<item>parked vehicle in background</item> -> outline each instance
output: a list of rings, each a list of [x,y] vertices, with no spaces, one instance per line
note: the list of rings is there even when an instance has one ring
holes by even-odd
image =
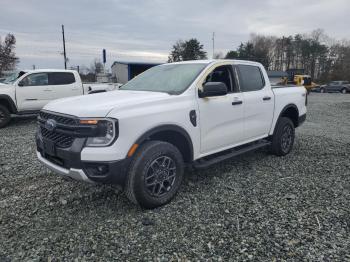
[[[15,72],[6,79],[0,86],[0,128],[5,127],[9,122],[11,118],[11,114],[23,115],[37,113],[50,101],[67,97],[104,92],[114,90],[118,88],[118,85],[110,84],[82,84],[81,79],[77,71],[71,70],[52,70],[47,69],[43,70],[22,71]]]
[[[275,155],[284,156],[292,150],[295,134],[295,128],[302,124],[306,117],[306,90],[296,86],[272,89],[265,69],[260,63],[235,60],[209,61],[191,61],[166,64],[154,67],[139,75],[121,87],[119,91],[91,96],[63,99],[51,102],[40,112],[38,119],[39,128],[36,137],[38,159],[47,167],[60,175],[87,182],[119,184],[124,188],[129,199],[133,202],[147,208],[153,208],[167,203],[174,197],[180,186],[184,176],[184,165],[190,165],[196,168],[205,168],[210,165],[254,149],[268,146]]]
[[[333,81],[328,84],[312,89],[312,91],[317,92],[326,93],[339,92],[345,94],[350,92],[350,85],[349,81]]]

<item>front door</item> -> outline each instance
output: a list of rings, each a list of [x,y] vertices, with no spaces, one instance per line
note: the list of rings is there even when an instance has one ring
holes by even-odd
[[[234,77],[232,65],[222,65],[208,71],[208,73],[204,79],[202,84],[209,82],[224,82],[228,88],[228,94],[224,96],[202,98],[198,98],[200,127],[201,127],[201,154],[206,155],[232,147],[242,141],[243,133],[243,98],[242,94],[238,92],[237,85]]]
[[[16,94],[17,104],[19,111],[34,111],[39,110],[49,102],[52,98],[52,88],[48,84],[48,73],[33,73],[26,76],[22,79],[16,84]]]

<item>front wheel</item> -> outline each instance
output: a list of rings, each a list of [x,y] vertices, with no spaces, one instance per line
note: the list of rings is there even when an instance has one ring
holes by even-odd
[[[347,91],[344,87],[341,91],[342,94],[346,94],[347,92]]]
[[[5,106],[1,105],[0,106],[0,128],[2,128],[6,126],[10,121],[11,120],[11,116],[9,111]]]
[[[321,88],[320,91],[320,93],[325,93],[325,89],[323,88]]]
[[[276,125],[274,133],[272,138],[271,151],[274,154],[278,156],[283,156],[288,154],[292,149],[294,142],[295,134],[295,130],[294,125],[290,118],[285,117],[281,117],[278,121]]]
[[[169,203],[176,194],[180,186],[183,179],[184,169],[184,165],[183,158],[180,152],[176,147],[169,143],[161,141],[150,141],[140,146],[140,147],[135,154],[129,170],[125,191],[127,197],[134,203],[146,208],[154,208]]]

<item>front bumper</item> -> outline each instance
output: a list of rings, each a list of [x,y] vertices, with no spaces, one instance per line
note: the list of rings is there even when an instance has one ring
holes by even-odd
[[[85,161],[81,160],[81,152],[84,148],[86,139],[82,138],[76,138],[70,147],[66,148],[55,147],[55,150],[49,154],[44,150],[44,144],[45,142],[41,134],[39,129],[36,135],[37,152],[38,160],[48,168],[59,175],[72,178],[76,180],[92,183],[115,184],[124,187],[126,177],[131,159],[132,158],[126,158],[121,160],[111,161]],[[104,167],[104,173],[96,173],[97,167]]]
[[[64,168],[53,163],[42,157],[41,153],[37,151],[37,156],[40,162],[44,164],[47,168],[61,176],[68,177],[72,178],[72,179],[86,182],[93,183],[95,182],[91,180],[86,176],[86,175],[83,170],[79,169],[73,169],[75,168],[68,169]]]

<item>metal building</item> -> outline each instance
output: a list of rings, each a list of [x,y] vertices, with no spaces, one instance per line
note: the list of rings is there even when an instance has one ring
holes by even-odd
[[[137,75],[156,65],[160,65],[161,63],[140,62],[115,61],[111,66],[112,78],[118,82],[124,84]]]

